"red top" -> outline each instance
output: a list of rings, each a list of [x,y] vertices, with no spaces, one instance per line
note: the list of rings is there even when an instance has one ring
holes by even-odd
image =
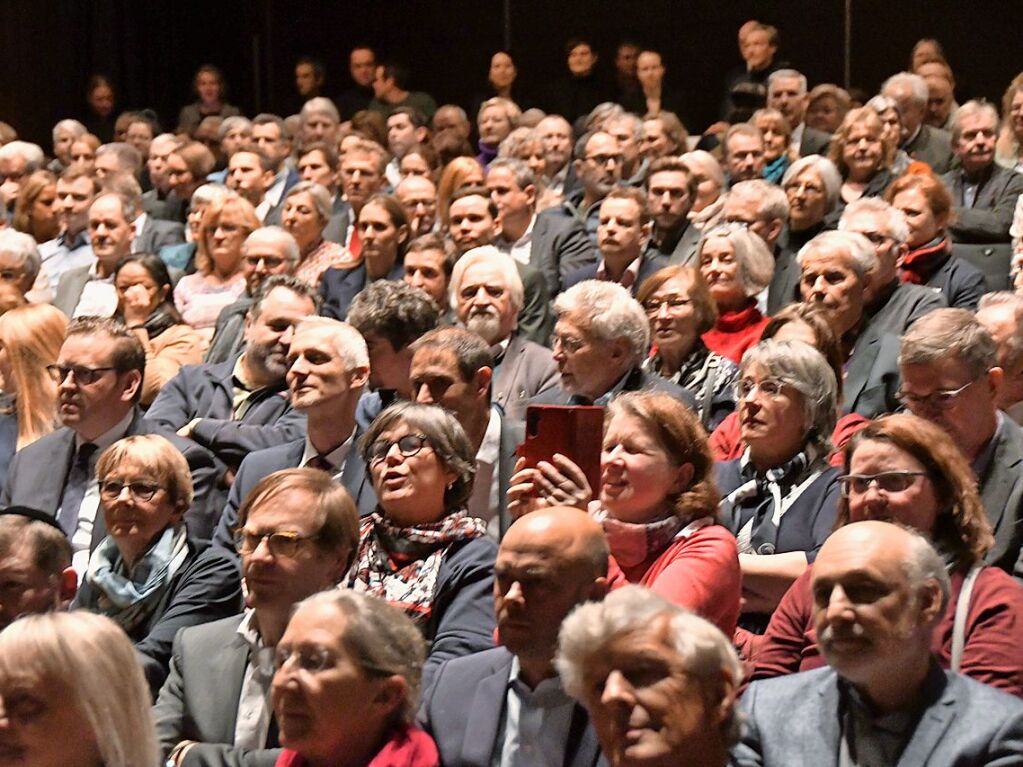
[[[413,727],[405,727],[394,732],[390,738],[368,763],[366,767],[439,767],[439,756],[436,745],[431,736],[423,730]],[[275,763],[275,767],[307,767],[308,761],[298,753],[286,748],[280,755]]]
[[[1023,696],[1023,608],[1023,587],[1000,569],[988,565],[982,569],[975,581],[966,623],[965,640],[960,672],[977,680],[1018,696]],[[744,637],[747,658],[752,662],[752,680],[767,678],[813,669],[826,665],[820,653],[812,620],[811,568],[808,568],[790,587],[779,604],[764,635]],[[935,632],[931,649],[942,668],[948,669],[950,664],[953,628],[956,604],[964,579],[960,572],[951,577],[951,595],[948,607]]]
[[[759,342],[763,331],[769,320],[760,313],[755,303],[751,304],[740,311],[721,313],[715,327],[703,334],[702,340],[710,350],[739,363],[744,351]]]
[[[709,438],[709,446],[714,460],[722,462],[738,459],[742,456],[745,446],[741,441],[739,415],[737,411],[728,415],[712,433]],[[870,420],[858,414],[851,413],[839,418],[832,435],[832,442],[836,448],[829,460],[830,465],[841,468],[844,462],[844,448],[852,435],[866,426]]]
[[[739,615],[741,587],[741,575],[735,538],[728,529],[717,523],[700,528],[686,537],[676,538],[660,553],[633,567],[623,568],[611,557],[609,561],[609,582],[612,589],[632,583],[647,587],[673,603],[689,609],[717,625],[728,636],[733,636]]]

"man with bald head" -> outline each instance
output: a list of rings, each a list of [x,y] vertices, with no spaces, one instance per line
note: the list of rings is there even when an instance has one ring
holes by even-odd
[[[814,624],[827,667],[803,673],[753,683],[742,698],[748,725],[733,755],[733,765],[767,767],[796,764],[865,765],[1005,765],[1018,763],[1023,743],[1023,702],[962,675],[941,669],[931,654],[932,634],[947,607],[950,585],[943,559],[920,534],[885,522],[867,521],[843,526],[826,541],[814,564],[811,582]]]
[[[520,764],[595,765],[601,754],[584,710],[565,694],[553,663],[561,623],[578,604],[603,598],[607,589],[608,550],[602,527],[582,510],[566,507],[553,507],[522,516],[510,527],[501,544],[495,566],[495,609],[501,647],[449,661],[439,667],[430,688],[425,692],[419,715],[420,723],[436,740],[442,764],[490,766]]]

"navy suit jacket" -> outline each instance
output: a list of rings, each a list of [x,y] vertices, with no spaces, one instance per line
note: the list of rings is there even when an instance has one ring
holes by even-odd
[[[499,739],[505,714],[504,710],[513,657],[503,646],[468,656],[449,660],[437,668],[431,685],[424,692],[418,716],[419,723],[434,739],[438,747],[441,764],[445,767],[491,767],[495,753],[500,753],[503,744]],[[577,738],[573,751],[563,763],[567,767],[592,767],[602,761],[598,742],[584,710],[577,703],[574,718],[583,716],[586,725]]]
[[[368,283],[365,262],[354,267],[344,268],[331,267],[324,271],[321,277],[319,290],[322,300],[321,315],[345,321],[350,304],[355,297]],[[404,273],[404,264],[398,261],[384,279],[397,282],[402,280]]]
[[[633,295],[645,279],[669,264],[668,258],[648,250],[642,256],[637,277],[630,291]],[[576,270],[571,274],[567,276],[564,282],[564,290],[568,289],[580,282],[586,280],[596,279],[599,263],[595,263]]]
[[[301,177],[295,170],[288,170],[286,177],[284,188],[277,205],[271,207],[267,212],[264,218],[263,226],[276,225],[281,225],[281,219],[285,200],[289,190],[301,181]]]

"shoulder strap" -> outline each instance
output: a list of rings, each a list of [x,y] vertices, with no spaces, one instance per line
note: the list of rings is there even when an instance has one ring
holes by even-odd
[[[950,670],[958,673],[960,669],[965,642],[965,635],[967,615],[970,603],[973,587],[983,565],[982,563],[976,563],[971,568],[965,578],[957,600],[954,619]]]

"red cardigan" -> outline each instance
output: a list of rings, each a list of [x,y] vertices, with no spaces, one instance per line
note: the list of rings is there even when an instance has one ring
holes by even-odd
[[[704,343],[710,350],[739,363],[745,350],[758,343],[769,319],[761,314],[754,302],[740,311],[721,313],[715,327],[703,334],[702,339]]]
[[[735,539],[728,529],[716,523],[699,529],[687,537],[675,539],[660,553],[633,567],[623,568],[611,557],[609,561],[609,582],[612,589],[632,583],[648,587],[671,602],[689,609],[717,625],[729,637],[735,630],[740,608],[741,576]]]
[[[1023,587],[1002,570],[988,565],[981,570],[975,582],[967,617],[964,648],[960,672],[977,680],[1018,696],[1023,696],[1023,596]],[[789,588],[774,613],[764,636],[747,636],[746,651],[747,659],[752,662],[752,680],[774,677],[820,667],[826,664],[819,651],[812,619],[811,567]],[[951,577],[951,595],[948,607],[935,631],[932,650],[942,668],[949,669],[956,602],[965,578],[960,572]]]

